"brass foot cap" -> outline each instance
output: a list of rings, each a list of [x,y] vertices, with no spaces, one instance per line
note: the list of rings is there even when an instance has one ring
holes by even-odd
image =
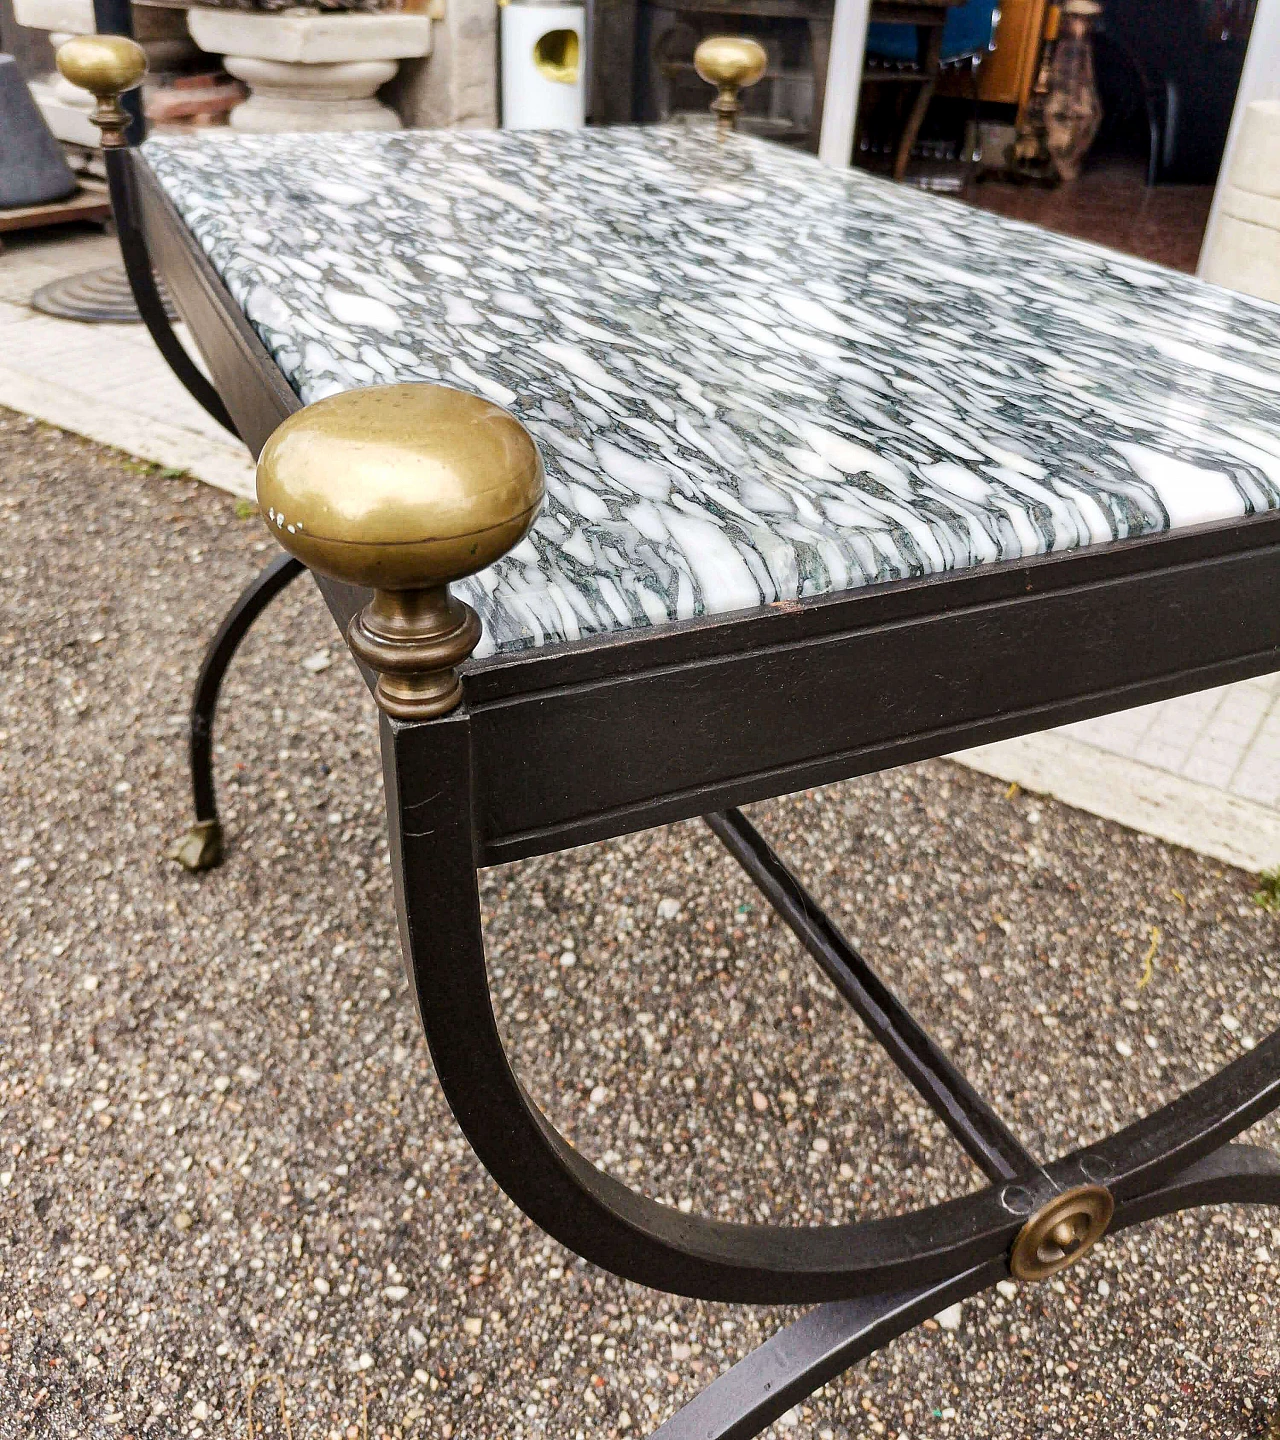
[[[1046,1279],[1079,1260],[1104,1234],[1114,1212],[1114,1198],[1104,1186],[1087,1184],[1059,1194],[1026,1222],[1014,1243],[1010,1259],[1010,1270],[1015,1279],[1027,1281]]]
[[[195,822],[188,831],[178,839],[168,853],[167,857],[178,862],[187,871],[195,873],[216,867],[223,859],[223,840],[220,822],[216,819]]]

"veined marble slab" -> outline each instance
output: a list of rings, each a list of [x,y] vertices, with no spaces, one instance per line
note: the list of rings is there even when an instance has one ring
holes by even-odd
[[[384,381],[435,380],[480,393],[513,410],[537,437],[547,465],[548,503],[531,536],[499,564],[457,587],[485,623],[480,654],[519,649],[1241,517],[1280,505],[1280,310],[1125,257],[740,137],[720,147],[703,126],[561,132],[424,132],[153,138],[142,152],[230,291],[303,401]]]

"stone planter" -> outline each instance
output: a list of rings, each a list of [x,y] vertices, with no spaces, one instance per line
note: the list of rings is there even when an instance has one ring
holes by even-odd
[[[253,132],[383,130],[400,129],[401,121],[392,109],[375,98],[375,92],[395,76],[401,59],[423,57],[431,51],[431,19],[424,14],[369,13],[281,14],[194,7],[187,16],[191,36],[203,51],[221,56],[226,70],[249,86],[251,95],[231,112],[230,123],[236,129]]]

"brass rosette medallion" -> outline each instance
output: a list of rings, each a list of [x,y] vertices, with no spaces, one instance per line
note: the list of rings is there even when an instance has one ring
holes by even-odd
[[[1049,1278],[1082,1258],[1105,1233],[1114,1212],[1114,1200],[1107,1188],[1097,1185],[1086,1185],[1071,1189],[1055,1197],[1027,1221],[1014,1243],[1009,1267],[1014,1278],[1025,1281],[1036,1281]]]

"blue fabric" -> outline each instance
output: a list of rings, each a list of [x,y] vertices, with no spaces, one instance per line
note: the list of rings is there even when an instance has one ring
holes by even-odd
[[[965,4],[952,8],[948,13],[943,33],[942,59],[946,61],[987,49],[991,41],[998,0],[968,0]],[[918,59],[917,34],[914,25],[876,22],[868,26],[866,52],[871,58],[915,63]]]

